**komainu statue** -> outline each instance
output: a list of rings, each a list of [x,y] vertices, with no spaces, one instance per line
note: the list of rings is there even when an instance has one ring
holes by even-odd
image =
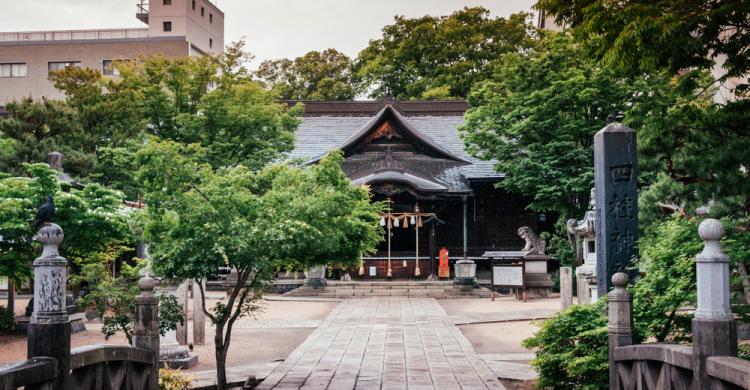
[[[544,255],[546,250],[546,241],[539,238],[533,230],[527,226],[523,226],[518,229],[518,235],[526,241],[525,247],[521,250],[528,251],[528,254],[539,255]]]

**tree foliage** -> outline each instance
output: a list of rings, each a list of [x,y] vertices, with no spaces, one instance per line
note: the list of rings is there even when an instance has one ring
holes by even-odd
[[[657,90],[644,101],[640,111],[644,120],[644,132],[639,128],[639,141],[643,156],[660,162],[656,168],[667,173],[671,179],[686,186],[686,193],[696,192],[698,202],[706,203],[712,201],[720,205],[714,211],[716,216],[728,215],[747,218],[750,208],[750,182],[747,171],[750,141],[750,101],[747,97],[747,74],[750,69],[748,51],[750,47],[750,21],[747,17],[750,7],[747,2],[735,0],[707,1],[703,0],[642,2],[638,1],[604,2],[595,1],[541,0],[536,6],[566,23],[577,40],[602,64],[630,76],[653,75],[663,72],[673,77],[672,85],[685,91],[680,97]],[[678,206],[691,207],[695,205],[683,196]]]
[[[748,51],[750,44],[750,4],[742,0],[684,0],[680,1],[660,0],[646,2],[634,0],[619,1],[573,0],[539,0],[535,7],[557,17],[558,22],[570,27],[577,38],[591,47],[595,57],[604,59],[608,65],[638,73],[659,68],[668,68],[672,73],[691,68],[708,69],[713,68],[716,57],[725,56],[726,60],[723,65],[727,72],[724,78],[741,77],[750,70]]]
[[[82,308],[93,307],[103,323],[102,332],[107,339],[119,332],[123,333],[131,345],[132,342],[136,296],[140,293],[137,283],[139,273],[145,266],[144,262],[138,262],[132,266],[124,262],[118,273],[114,272],[115,260],[123,248],[112,247],[109,251],[95,254],[90,257],[79,262],[81,269],[80,274],[74,275],[69,279],[72,286],[85,287],[85,294],[78,301],[78,306]],[[182,308],[173,295],[159,295],[158,320],[159,333],[163,336],[168,331],[176,329],[177,323],[183,323]]]
[[[359,94],[360,88],[351,71],[352,62],[349,57],[335,49],[330,48],[321,52],[317,51],[311,51],[300,57],[293,59],[266,60],[261,63],[259,68],[254,74],[267,88],[271,89],[277,98],[291,100],[352,100]]]
[[[371,40],[366,48],[359,53],[354,65],[354,71],[370,89],[372,97],[392,96],[402,100],[440,97],[465,98],[475,82],[488,78],[491,73],[490,63],[502,54],[522,51],[531,45],[530,15],[522,13],[512,15],[508,18],[491,18],[488,10],[480,7],[467,8],[446,16],[425,16],[418,18],[396,17],[394,23],[383,28],[381,39]]]
[[[593,135],[605,125],[608,115],[624,110],[632,95],[628,82],[586,58],[580,48],[566,35],[553,33],[528,52],[505,54],[497,65],[491,79],[476,85],[468,99],[471,107],[465,116],[467,122],[459,130],[468,150],[477,157],[497,160],[496,169],[507,175],[499,185],[509,191],[532,196],[531,208],[542,211],[547,210],[577,216],[587,207],[590,190],[593,186]]]
[[[129,241],[129,235],[125,218],[119,210],[122,201],[118,193],[96,184],[89,184],[81,190],[72,189],[68,192],[62,191],[56,177],[57,172],[51,169],[45,164],[25,164],[28,176],[0,177],[0,234],[3,238],[0,242],[0,274],[19,280],[27,279],[30,274],[29,263],[34,259],[36,244],[32,239],[34,233],[28,223],[34,218],[37,209],[44,201],[45,195],[53,195],[56,207],[54,221],[67,233],[60,250],[61,254],[73,263],[98,253],[106,252],[110,245],[117,245]]]
[[[226,303],[205,311],[208,318],[216,325],[215,342],[218,379],[221,387],[226,384],[225,365],[233,325],[237,319],[253,311],[253,298],[262,283],[271,279],[273,271],[293,259],[308,266],[330,262],[356,264],[362,255],[373,251],[380,238],[377,213],[378,205],[372,204],[367,189],[353,186],[340,167],[343,156],[336,152],[309,168],[298,168],[283,164],[271,165],[256,171],[242,165],[214,169],[207,161],[210,155],[198,144],[185,145],[170,141],[153,140],[137,154],[139,169],[137,179],[143,185],[149,218],[147,228],[155,270],[160,274],[169,277],[205,279],[214,274],[219,267],[231,267],[237,274],[237,282]]]

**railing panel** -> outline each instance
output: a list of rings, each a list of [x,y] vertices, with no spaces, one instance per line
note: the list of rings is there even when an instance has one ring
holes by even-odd
[[[156,384],[151,384],[151,372],[153,361],[153,355],[151,351],[144,349],[125,346],[97,345],[88,345],[71,350],[71,384],[73,389],[89,389],[138,390],[155,388]]]
[[[39,357],[22,362],[0,366],[0,389],[6,390],[24,387],[30,390],[52,390],[56,376],[57,366],[57,362],[55,358]]]
[[[750,361],[734,357],[717,356],[707,358],[706,366],[707,374],[714,381],[722,384],[716,388],[733,389],[750,389]]]
[[[615,350],[614,357],[616,361],[657,361],[662,362],[685,369],[692,370],[692,347],[675,344],[653,343],[642,344],[618,347]]]

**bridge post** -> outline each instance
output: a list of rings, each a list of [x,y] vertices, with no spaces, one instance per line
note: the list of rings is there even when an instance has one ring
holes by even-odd
[[[136,298],[135,305],[133,347],[148,349],[153,352],[153,363],[151,369],[149,384],[149,390],[157,390],[158,386],[160,349],[160,337],[158,325],[158,307],[159,299],[154,293],[154,289],[158,282],[146,273],[138,282],[141,292]]]
[[[69,380],[71,348],[71,324],[66,310],[67,260],[59,255],[58,248],[65,236],[61,227],[53,223],[47,223],[37,232],[35,239],[43,245],[43,253],[33,262],[34,276],[34,295],[33,312],[28,329],[27,346],[27,355],[29,359],[36,357],[50,357],[57,359],[57,374],[54,389],[69,389]]]
[[[731,310],[729,298],[729,258],[721,249],[720,241],[724,234],[724,228],[720,221],[713,219],[706,219],[699,226],[699,234],[704,243],[703,251],[696,256],[697,296],[697,307],[692,324],[693,348],[693,389],[705,389],[711,387],[711,383],[706,371],[706,358],[713,356],[737,356],[738,349],[736,324]]]
[[[617,347],[631,345],[633,344],[632,307],[632,296],[626,289],[629,279],[628,275],[623,272],[618,272],[613,275],[611,281],[615,288],[608,295],[608,346],[609,368],[609,388],[612,390],[619,390],[622,388],[617,365],[614,359],[614,352]]]

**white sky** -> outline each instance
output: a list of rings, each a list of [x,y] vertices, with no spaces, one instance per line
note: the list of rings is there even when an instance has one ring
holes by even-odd
[[[382,27],[393,22],[394,14],[416,17],[426,15],[444,15],[463,7],[480,5],[490,10],[493,16],[506,16],[519,11],[532,12],[531,7],[537,0],[218,0],[218,5],[225,13],[225,38],[227,43],[245,37],[248,50],[257,57],[250,67],[256,67],[261,60],[297,57],[311,50],[320,50],[333,47],[352,57],[365,47],[370,39],[379,38]],[[0,0],[0,31],[15,31],[144,27],[135,17],[137,0]]]

